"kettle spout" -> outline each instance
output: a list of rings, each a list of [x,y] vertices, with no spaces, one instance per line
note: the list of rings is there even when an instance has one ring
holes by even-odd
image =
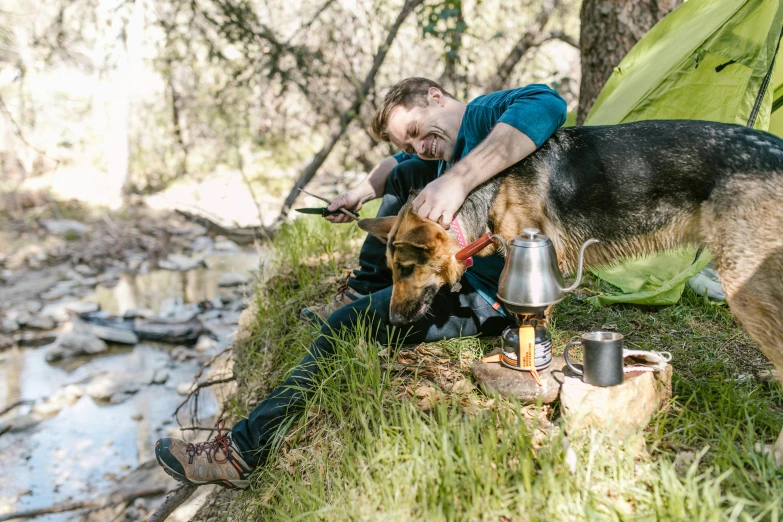
[[[590,245],[595,243],[599,243],[600,241],[596,239],[588,239],[581,247],[579,253],[578,260],[578,264],[576,278],[575,282],[569,287],[563,289],[563,292],[572,292],[578,287],[581,282],[582,277],[583,273],[583,269],[584,253],[586,248]]]

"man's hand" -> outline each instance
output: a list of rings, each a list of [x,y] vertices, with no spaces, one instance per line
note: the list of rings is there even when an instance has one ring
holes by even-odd
[[[447,173],[427,185],[414,200],[412,204],[417,213],[421,217],[440,224],[447,229],[470,192],[459,177],[452,176]]]
[[[328,206],[328,211],[336,211],[340,208],[353,211],[354,213],[358,212],[362,205],[362,197],[357,191],[351,190],[334,198]],[[330,215],[324,218],[333,223],[347,223],[353,221],[353,218],[343,213],[338,213],[340,214]]]

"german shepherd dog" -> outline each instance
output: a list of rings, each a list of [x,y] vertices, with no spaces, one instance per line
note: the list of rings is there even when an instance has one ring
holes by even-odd
[[[671,120],[649,121],[611,126],[561,128],[533,154],[479,186],[469,195],[456,217],[468,243],[490,231],[509,241],[527,227],[536,227],[553,241],[562,270],[574,270],[580,245],[590,237],[602,241],[585,251],[586,265],[608,265],[624,257],[637,256],[689,244],[710,247],[731,309],[783,378],[783,140],[770,134],[735,125],[708,122]],[[396,217],[359,220],[359,227],[387,242],[387,260],[394,278],[389,319],[398,324],[410,323],[424,316],[440,286],[458,283],[466,267],[454,257],[460,249],[452,233],[432,222],[418,217],[409,202]],[[783,466],[783,431],[775,446],[775,459]],[[478,254],[489,255],[498,247],[491,245]]]

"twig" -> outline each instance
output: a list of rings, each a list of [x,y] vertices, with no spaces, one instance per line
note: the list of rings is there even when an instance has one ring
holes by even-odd
[[[17,401],[4,408],[1,412],[0,410],[0,416],[4,415],[10,411],[20,406],[28,404],[32,404],[36,401],[32,400],[17,400]]]
[[[183,210],[177,209],[176,212],[188,221],[191,221],[203,226],[212,232],[226,237],[239,244],[251,244],[261,237],[268,238],[270,237],[269,231],[263,226],[230,229],[222,226],[205,217],[196,215]]]
[[[227,378],[208,381],[202,383],[198,383],[195,388],[191,391],[185,399],[176,409],[174,413],[175,418],[179,425],[178,414],[182,407],[188,403],[193,396],[198,400],[198,394],[201,389],[209,387],[216,385],[235,381],[236,377],[232,376]],[[197,417],[197,410],[195,416],[193,417]]]
[[[4,522],[9,520],[27,518],[32,518],[48,514],[60,513],[84,509],[101,509],[132,501],[137,498],[160,495],[166,492],[167,487],[159,486],[161,487],[143,489],[123,496],[117,499],[109,497],[100,500],[84,501],[72,503],[59,504],[43,508],[0,515],[0,522]]]
[[[183,485],[168,494],[165,500],[152,515],[147,522],[162,522],[178,507],[188,499],[194,492],[197,486],[189,485]]]

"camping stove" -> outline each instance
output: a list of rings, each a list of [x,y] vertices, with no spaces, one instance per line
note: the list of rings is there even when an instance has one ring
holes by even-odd
[[[506,328],[502,334],[502,352],[500,358],[501,364],[512,369],[526,371],[532,371],[530,369],[543,370],[552,364],[552,343],[550,331],[544,326],[543,315],[531,317],[527,316],[517,316],[517,325]]]

